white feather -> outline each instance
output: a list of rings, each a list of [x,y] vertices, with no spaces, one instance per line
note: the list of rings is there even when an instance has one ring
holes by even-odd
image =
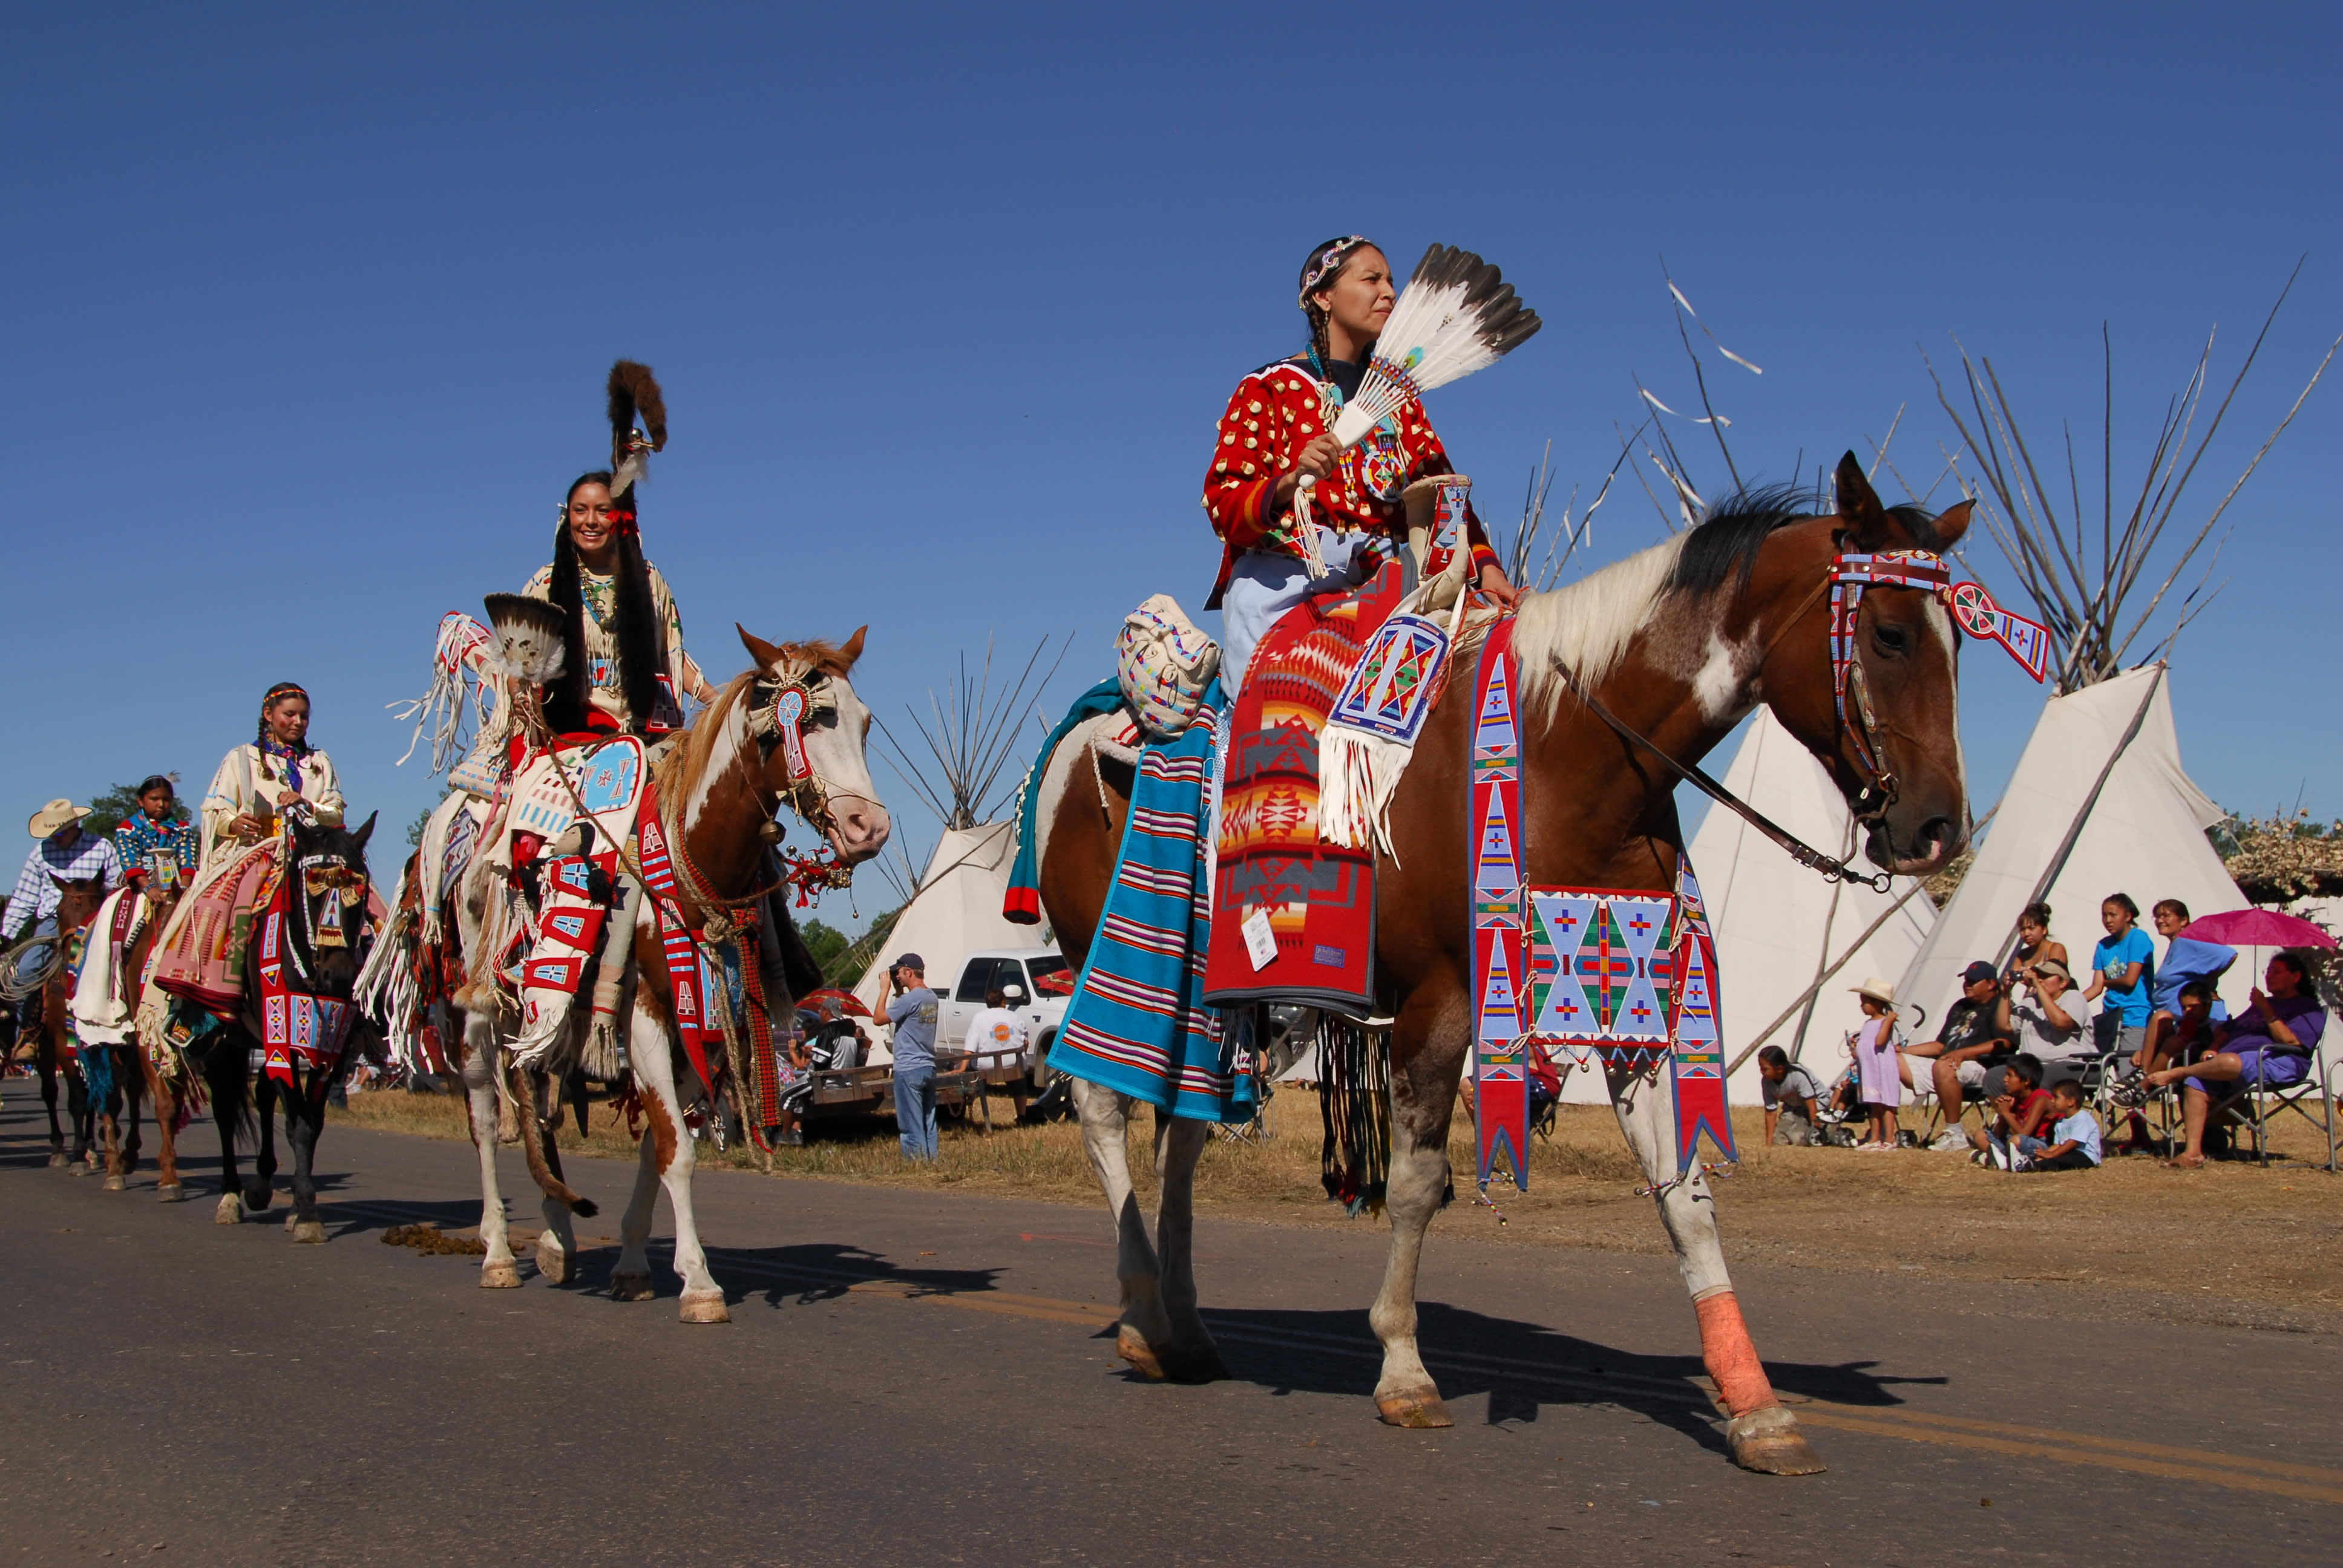
[[[1408,399],[1491,365],[1538,328],[1535,315],[1522,309],[1509,286],[1475,303],[1468,299],[1472,280],[1449,280],[1462,266],[1483,267],[1480,257],[1434,246],[1398,298],[1370,357],[1369,371],[1356,397],[1346,402],[1332,432],[1345,447],[1354,444]],[[1492,319],[1504,331],[1503,342],[1492,342]],[[1437,269],[1443,281],[1426,281],[1425,273]]]

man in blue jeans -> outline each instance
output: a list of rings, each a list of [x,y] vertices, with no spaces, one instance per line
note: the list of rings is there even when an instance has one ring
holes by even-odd
[[[940,1006],[938,996],[924,984],[924,961],[917,953],[904,953],[890,965],[889,979],[891,995],[885,1010],[892,1029],[893,1084],[900,1147],[906,1159],[933,1162],[938,1157],[934,1045]]]

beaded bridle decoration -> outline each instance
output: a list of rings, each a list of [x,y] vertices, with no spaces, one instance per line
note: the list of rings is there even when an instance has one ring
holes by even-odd
[[[1829,646],[1835,710],[1863,769],[1870,778],[1852,805],[1858,819],[1876,818],[1897,799],[1897,780],[1882,764],[1877,719],[1856,638],[1856,623],[1864,592],[1874,585],[1912,588],[1935,594],[1970,636],[1999,642],[2037,682],[2045,679],[2049,635],[2044,626],[1999,607],[1980,583],[1953,583],[1951,568],[1939,555],[1923,548],[1866,553],[1844,553],[1835,558],[1828,581],[1830,602]]]
[[[834,719],[840,711],[828,673],[815,668],[799,673],[759,677],[753,688],[749,728],[766,758],[776,745],[784,752],[788,782],[779,790],[774,809],[785,804],[826,839],[823,848],[811,857],[785,854],[789,882],[798,890],[801,905],[810,891],[850,885],[852,868],[839,860],[826,841],[836,823],[830,809],[830,792],[813,764],[805,739],[806,725],[826,715]]]

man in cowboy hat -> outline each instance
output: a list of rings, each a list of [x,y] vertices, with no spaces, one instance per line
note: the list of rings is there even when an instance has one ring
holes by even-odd
[[[125,878],[121,863],[110,839],[85,834],[80,824],[91,809],[57,797],[34,814],[27,826],[38,842],[23,867],[0,922],[0,940],[14,942],[30,927],[35,936],[55,936],[61,883],[103,877],[106,891],[120,888]],[[34,948],[19,961],[18,977],[28,983],[46,960],[46,949]]]

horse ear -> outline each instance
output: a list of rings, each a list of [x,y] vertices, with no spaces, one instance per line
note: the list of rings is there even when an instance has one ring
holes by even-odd
[[[736,630],[759,670],[769,671],[780,663],[783,656],[779,648],[747,631],[744,627],[736,622]]]
[[[863,649],[865,637],[868,628],[866,625],[859,628],[840,649],[840,656],[846,669],[850,671],[858,661]]]
[[[70,891],[73,886],[71,882],[50,872],[49,879],[61,893]]]
[[[362,854],[368,839],[377,824],[378,811],[371,814],[351,837],[351,846],[353,852]]]
[[[1868,481],[1855,454],[1850,450],[1844,455],[1835,473],[1836,505],[1851,544],[1859,550],[1873,551],[1885,547],[1889,524],[1888,515]]]
[[[1965,535],[1971,523],[1973,501],[1965,499],[1940,513],[1934,523],[1939,549],[1949,549]]]

